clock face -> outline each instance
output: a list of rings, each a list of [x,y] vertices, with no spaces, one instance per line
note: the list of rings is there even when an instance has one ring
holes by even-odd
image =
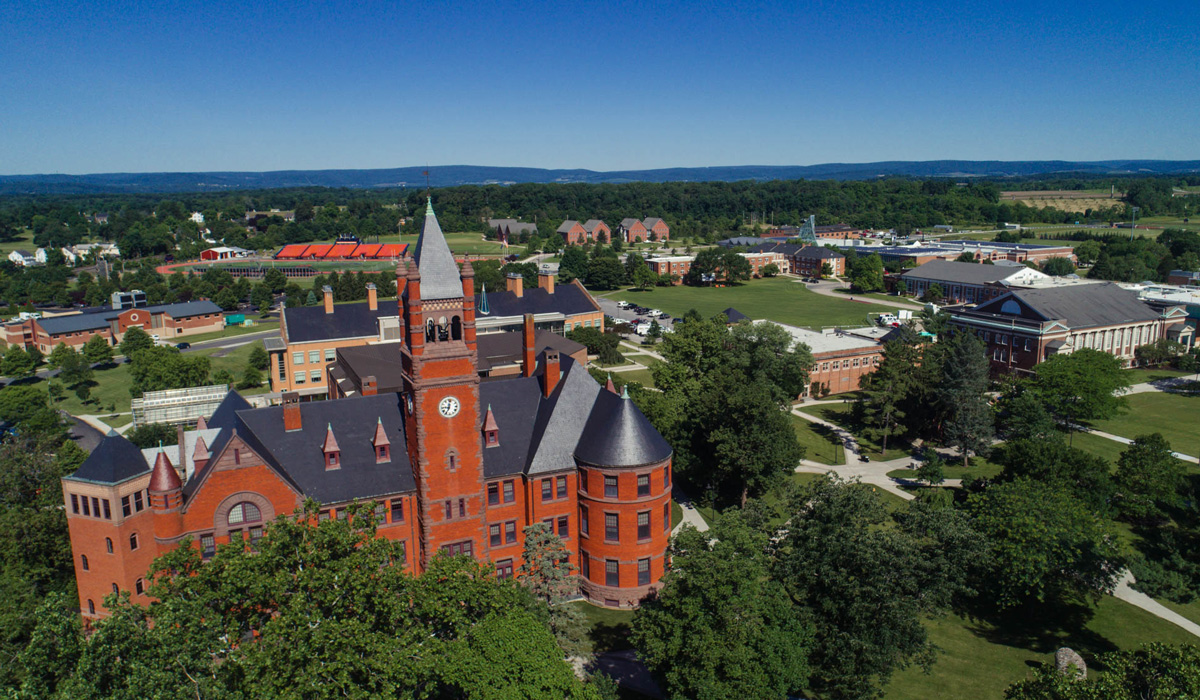
[[[439,411],[442,416],[446,418],[450,418],[458,414],[460,407],[458,400],[451,396],[443,398],[439,404]]]

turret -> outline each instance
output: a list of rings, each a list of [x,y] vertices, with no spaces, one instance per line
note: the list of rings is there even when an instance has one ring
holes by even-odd
[[[181,534],[182,528],[183,482],[161,445],[154,463],[148,487],[149,503],[153,513],[154,535],[156,539],[164,540],[176,538]]]

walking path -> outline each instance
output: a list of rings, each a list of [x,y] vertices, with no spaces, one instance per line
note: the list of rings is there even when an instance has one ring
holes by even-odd
[[[1133,440],[1128,438],[1112,434],[1083,426],[1079,426],[1085,432],[1123,444],[1132,444]],[[1178,452],[1171,453],[1179,459],[1191,462],[1197,462],[1197,457]]]
[[[683,514],[682,520],[673,529],[671,535],[677,534],[684,524],[690,524],[698,530],[702,532],[709,530],[709,525],[698,512],[690,498],[677,488],[673,488],[672,496],[675,501],[681,507]]]
[[[1133,589],[1130,585],[1136,581],[1129,571],[1125,570],[1113,595],[1117,598],[1176,625],[1194,635],[1200,638],[1200,626],[1166,607],[1149,596]]]
[[[835,291],[839,289],[846,289],[849,285],[835,281],[824,281],[813,284],[802,283],[798,278],[796,283],[805,284],[808,290],[821,295],[849,301],[920,311],[924,309],[924,305],[903,301],[898,298],[894,301],[886,301],[867,296],[862,296],[855,298],[845,293]]]

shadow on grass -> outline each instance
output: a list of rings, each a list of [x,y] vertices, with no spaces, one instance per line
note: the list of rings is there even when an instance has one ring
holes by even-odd
[[[590,634],[594,652],[599,653],[632,649],[629,637],[631,630],[630,624],[624,622],[613,624],[601,622],[593,626]]]
[[[1104,666],[1097,659],[1099,654],[1115,651],[1119,648],[1107,638],[1087,628],[1095,613],[1094,606],[1079,602],[1033,603],[1004,610],[997,609],[986,601],[975,600],[961,611],[968,621],[965,629],[989,643],[1025,650],[1039,654],[1052,654],[1061,647],[1069,647],[1089,660],[1090,667],[1103,672]]]

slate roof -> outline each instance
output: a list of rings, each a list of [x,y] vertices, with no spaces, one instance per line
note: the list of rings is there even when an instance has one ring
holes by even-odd
[[[476,339],[477,353],[477,366],[482,371],[490,370],[495,365],[518,363],[522,360],[523,348],[523,333],[519,331],[479,334]],[[586,348],[583,345],[551,331],[535,329],[534,347],[535,357],[547,348],[556,350],[563,356],[572,355]]]
[[[403,366],[399,343],[381,343],[337,349],[338,363],[334,370],[335,375],[341,370],[352,376],[354,385],[361,386],[362,377],[371,376],[376,377],[376,388],[379,393],[399,391],[403,386]]]
[[[115,484],[149,472],[150,468],[143,457],[140,449],[127,439],[111,431],[74,473],[68,479],[111,484]]]
[[[635,218],[623,218],[620,224],[620,228],[628,229],[635,225],[642,222]]]
[[[63,333],[102,329],[108,327],[110,321],[129,309],[113,309],[109,307],[102,308],[81,313],[38,319],[38,323],[46,333],[53,335]],[[152,313],[164,313],[175,319],[222,312],[221,308],[211,301],[204,300],[138,307],[137,310]]]
[[[932,260],[905,272],[903,276],[917,278],[936,280],[962,284],[982,284],[993,283],[1011,276],[1015,273],[1011,268],[973,263],[938,260]]]
[[[523,473],[528,458],[535,422],[533,418],[537,415],[542,399],[542,391],[539,376],[527,377],[519,376],[498,381],[480,383],[480,406],[485,410],[490,403],[498,429],[498,445],[482,448],[485,479]]]
[[[976,313],[998,313],[1004,302],[1013,296],[1048,319],[1062,320],[1073,329],[1112,325],[1132,322],[1157,320],[1160,316],[1159,312],[1137,298],[1137,292],[1124,289],[1114,283],[1075,285],[1054,288],[1015,290],[1009,294],[990,301],[977,307]]]
[[[561,234],[563,233],[567,233],[575,227],[580,225],[579,221],[573,220],[565,220],[556,230],[556,232]]]
[[[333,313],[327,315],[323,306],[308,306],[284,309],[286,331],[289,342],[306,342],[332,339],[361,337],[378,335],[377,319],[384,317],[395,317],[399,315],[397,300],[378,300],[377,311],[370,311],[368,302],[349,304],[335,304]],[[424,298],[425,284],[422,276],[422,297]]]
[[[846,257],[842,253],[820,246],[805,246],[794,254],[795,257],[823,259],[838,259]]]
[[[756,237],[743,236],[741,237],[733,237],[719,241],[717,244],[722,247],[745,246],[752,247],[762,244],[764,240]]]
[[[590,219],[583,224],[583,228],[589,233],[594,233],[596,229],[600,226],[607,226],[602,220],[594,219]]]
[[[643,220],[643,224],[648,230],[658,223],[663,221],[663,219],[656,217],[648,217]]]
[[[599,310],[587,292],[575,283],[556,285],[553,294],[539,287],[524,290],[522,297],[518,298],[512,291],[489,291],[487,297],[490,311],[487,315],[477,314],[477,318],[520,316],[526,313],[538,314],[558,312],[568,316],[578,314],[593,313]],[[480,307],[478,295],[476,301],[476,308]]]
[[[573,453],[578,460],[593,465],[632,467],[660,462],[670,457],[672,453],[671,447],[655,429],[627,395],[620,396],[604,391],[599,394],[582,433],[582,438]]]
[[[450,299],[463,297],[463,291],[459,268],[447,244],[429,198],[427,206],[423,230],[416,245],[414,259],[421,275],[420,291],[422,300]]]
[[[391,461],[377,464],[373,442],[378,425],[382,424],[392,444],[401,445],[406,441],[398,393],[300,403],[302,430],[284,431],[283,405],[238,411],[239,434],[253,446],[262,446],[261,456],[296,485],[303,494],[323,504],[371,498],[416,490],[407,452],[402,449],[390,450]],[[327,433],[327,425],[336,433],[340,454],[340,468],[327,471],[322,447]]]

